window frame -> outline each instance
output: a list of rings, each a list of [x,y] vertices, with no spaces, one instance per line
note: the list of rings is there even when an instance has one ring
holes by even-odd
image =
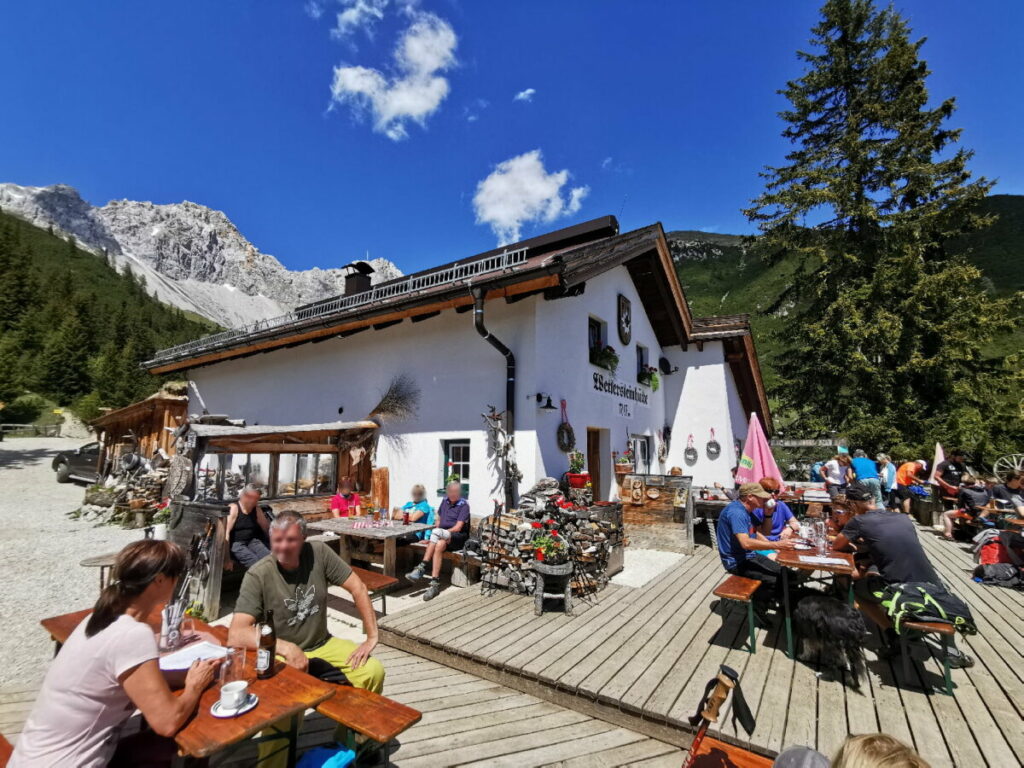
[[[441,440],[441,481],[438,495],[443,497],[448,476],[456,472],[455,465],[465,466],[465,472],[458,472],[464,495],[468,496],[470,485],[470,476],[472,453],[472,438],[451,438]],[[452,457],[452,448],[465,448],[465,458],[455,461]],[[450,469],[449,462],[453,465]]]
[[[588,357],[591,364],[602,367],[598,361],[598,356],[604,347],[608,346],[608,325],[606,321],[594,315],[588,315]],[[595,345],[595,334],[597,344]]]

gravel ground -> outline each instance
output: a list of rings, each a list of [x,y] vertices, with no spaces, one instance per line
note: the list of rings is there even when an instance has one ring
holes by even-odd
[[[84,558],[118,550],[126,544],[141,537],[141,532],[68,519],[65,515],[79,506],[85,490],[81,484],[57,484],[50,466],[54,454],[61,450],[80,446],[84,441],[65,438],[10,438],[0,443],[0,538],[0,633],[0,686],[38,683],[44,675],[47,661],[52,657],[52,644],[38,623],[43,618],[90,606],[98,597],[98,571],[77,565]]]

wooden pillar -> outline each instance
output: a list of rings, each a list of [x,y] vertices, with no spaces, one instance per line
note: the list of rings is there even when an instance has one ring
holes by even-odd
[[[386,510],[390,511],[389,484],[389,470],[386,466],[372,469],[371,478],[371,497],[374,503],[378,508],[382,507]]]

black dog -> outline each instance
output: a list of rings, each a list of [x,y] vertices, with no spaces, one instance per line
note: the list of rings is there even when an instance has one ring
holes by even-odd
[[[817,662],[826,667],[850,671],[854,688],[859,688],[861,675],[866,671],[863,645],[867,629],[860,612],[848,604],[833,597],[818,593],[813,593],[799,599],[793,616],[796,635],[799,641],[798,659],[808,662]]]

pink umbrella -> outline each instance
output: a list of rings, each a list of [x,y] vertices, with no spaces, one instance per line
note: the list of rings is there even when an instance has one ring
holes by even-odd
[[[781,473],[771,451],[767,437],[756,414],[752,412],[750,418],[746,440],[738,465],[736,476],[736,483],[757,482],[764,477],[772,477],[778,480],[780,486],[785,487]]]

